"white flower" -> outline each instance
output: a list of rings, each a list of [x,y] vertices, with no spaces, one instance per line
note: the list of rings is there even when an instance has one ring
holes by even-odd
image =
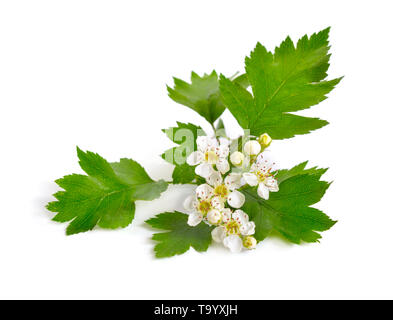
[[[243,176],[245,182],[251,186],[258,186],[258,195],[265,200],[269,200],[269,192],[275,192],[279,191],[277,180],[273,176],[271,172],[274,164],[271,164],[268,160],[264,159],[262,153],[258,158],[256,162],[252,165],[249,173],[244,173]]]
[[[215,171],[206,179],[208,184],[213,187],[209,190],[213,193],[212,203],[214,207],[220,209],[224,209],[226,200],[230,206],[234,208],[241,208],[245,201],[245,196],[235,189],[239,188],[241,185],[241,175],[237,173],[231,173],[226,177],[224,183],[220,173]]]
[[[242,166],[245,159],[245,158],[244,154],[238,151],[235,152],[230,155],[230,160],[233,165],[238,167]]]
[[[208,221],[212,224],[216,224],[221,221],[221,211],[224,210],[225,202],[218,198],[215,194],[215,189],[205,183],[197,187],[195,191],[195,195],[188,196],[183,204],[184,207],[190,214],[188,218],[188,224],[193,227],[199,224],[204,219]],[[217,222],[214,222],[216,218]]]
[[[252,140],[250,141],[248,141],[244,146],[244,152],[248,155],[253,156],[258,155],[261,151],[261,146],[258,141]]]
[[[191,166],[197,166],[195,170],[196,174],[205,178],[206,178],[212,174],[214,170],[214,166],[223,174],[227,173],[230,169],[229,163],[227,159],[229,154],[229,142],[226,138],[221,138],[220,142],[215,138],[205,136],[201,136],[197,138],[197,146],[198,150],[190,154],[190,155],[187,159],[187,163]]]
[[[255,223],[249,221],[249,218],[247,214],[241,210],[237,210],[230,215],[227,211],[224,217],[222,219],[222,225],[215,228],[212,232],[212,236],[213,240],[217,242],[221,242],[233,252],[240,252],[243,246],[243,242],[242,237],[247,237],[253,235],[255,232]]]
[[[230,220],[227,224],[227,232],[230,234],[236,234],[240,233],[241,235],[246,236],[253,235],[255,232],[255,223],[249,221],[249,217],[248,216],[244,211],[240,210],[236,210],[232,215],[232,220]],[[239,231],[236,230],[237,226],[239,229]]]

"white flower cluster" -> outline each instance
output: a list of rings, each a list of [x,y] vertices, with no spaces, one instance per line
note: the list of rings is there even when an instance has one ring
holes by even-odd
[[[258,195],[267,201],[269,193],[278,191],[278,185],[272,173],[273,164],[264,158],[263,151],[271,144],[271,138],[265,133],[257,139],[251,140],[244,145],[243,152],[237,151],[230,153],[230,147],[231,141],[225,138],[215,138],[203,136],[197,138],[197,144],[198,150],[192,153],[187,159],[187,163],[192,166],[196,166],[195,170],[196,174],[204,178],[206,182],[198,186],[195,193],[187,198],[184,203],[185,209],[190,213],[188,221],[189,226],[195,226],[203,221],[208,224],[216,227],[212,232],[212,238],[216,241],[222,243],[233,252],[240,252],[243,248],[252,249],[256,247],[257,242],[253,235],[255,231],[255,223],[249,220],[248,216],[241,208],[245,202],[245,196],[238,190],[245,185],[258,186]]]

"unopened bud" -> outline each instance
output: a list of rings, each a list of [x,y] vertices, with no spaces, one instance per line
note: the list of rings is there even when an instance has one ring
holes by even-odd
[[[252,236],[248,236],[243,239],[243,246],[248,249],[254,249],[256,247],[257,243],[256,239]]]
[[[250,141],[248,141],[244,146],[244,151],[247,155],[254,156],[259,154],[261,150],[261,146],[259,142],[254,140]]]
[[[230,160],[232,164],[236,166],[240,166],[242,165],[245,158],[244,154],[238,151],[235,152],[230,155]]]
[[[270,146],[271,142],[272,142],[272,138],[266,133],[263,134],[257,139],[263,149],[268,148],[266,147]]]

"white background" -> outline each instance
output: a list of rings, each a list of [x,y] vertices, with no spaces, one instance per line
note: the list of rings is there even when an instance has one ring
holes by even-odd
[[[1,136],[0,213],[0,298],[64,298],[177,299],[374,298],[393,298],[392,199],[392,34],[391,1],[129,1],[12,1],[0,1],[0,132]],[[64,236],[66,225],[50,221],[53,215],[44,208],[58,189],[53,181],[66,174],[82,172],[77,165],[76,146],[97,152],[111,161],[130,156],[143,164],[152,177],[169,179],[172,168],[157,156],[172,145],[160,130],[175,124],[176,120],[207,125],[196,113],[167,98],[165,84],[172,84],[172,75],[188,80],[191,70],[201,73],[214,69],[229,76],[243,69],[244,58],[259,40],[271,50],[289,34],[295,41],[305,33],[310,34],[331,25],[331,64],[329,78],[345,75],[344,79],[323,103],[303,113],[329,120],[330,125],[312,134],[273,143],[272,150],[282,168],[310,159],[310,164],[331,168],[325,177],[334,183],[318,206],[339,222],[329,231],[324,233],[320,244],[293,245],[277,238],[266,239],[256,250],[234,255],[215,245],[202,255],[192,250],[181,256],[160,260],[153,257],[152,231],[143,221],[161,212],[181,209],[182,200],[192,187],[171,187],[160,199],[150,203],[138,202],[136,218],[130,227],[116,231],[97,230],[69,237]],[[227,115],[228,124],[237,124]]]

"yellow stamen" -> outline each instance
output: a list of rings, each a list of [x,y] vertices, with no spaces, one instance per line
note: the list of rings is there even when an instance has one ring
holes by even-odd
[[[211,151],[207,151],[205,154],[205,161],[209,163],[210,164],[216,164],[219,158],[217,154],[215,152]]]
[[[201,201],[198,206],[198,211],[204,214],[205,215],[210,211],[211,207],[211,206],[210,202],[206,201]]]
[[[263,182],[266,178],[268,176],[261,171],[257,171],[256,174],[258,178],[259,182]]]
[[[228,195],[229,194],[228,189],[225,185],[221,185],[217,186],[214,190],[214,193],[215,195],[220,197],[222,198],[226,198]]]
[[[234,235],[238,235],[240,232],[240,226],[238,222],[232,219],[232,220],[228,222],[225,226],[227,234]]]

